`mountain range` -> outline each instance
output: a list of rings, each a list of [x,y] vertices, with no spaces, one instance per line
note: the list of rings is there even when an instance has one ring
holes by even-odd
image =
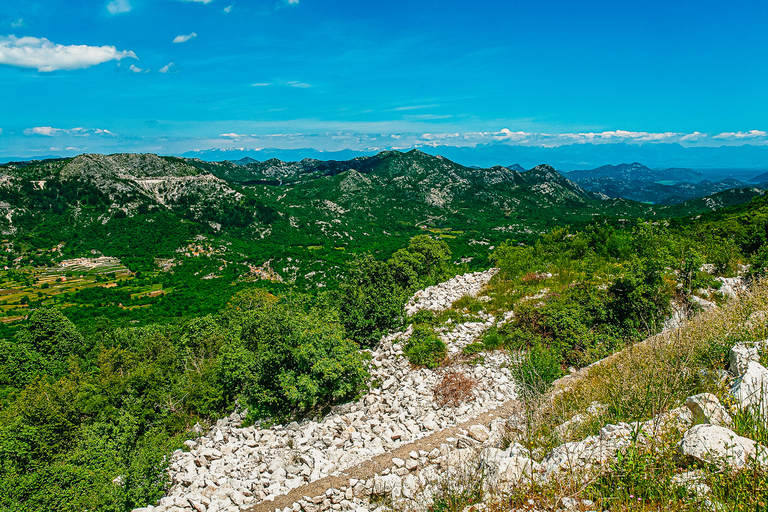
[[[747,188],[757,183],[757,187],[763,189],[768,188],[768,175],[765,180],[755,182],[749,183],[731,178],[714,180],[705,178],[705,174],[699,171],[683,168],[651,169],[639,163],[608,165],[589,170],[577,170],[566,173],[567,177],[580,185],[586,190],[601,194],[610,198],[624,198],[642,202],[660,204],[674,204],[732,189]]]
[[[680,167],[704,170],[711,177],[721,178],[730,177],[744,181],[768,169],[768,145],[751,145],[708,147],[685,147],[679,144],[664,143],[644,144],[615,143],[611,144],[574,144],[551,147],[514,145],[495,143],[462,147],[443,145],[424,145],[413,148],[434,155],[439,155],[464,165],[485,168],[505,162],[518,162],[527,169],[544,162],[560,170],[590,169],[608,163],[617,165],[623,162],[642,162],[650,167],[667,168]],[[321,151],[309,148],[291,149],[266,148],[262,149],[229,148],[189,151],[180,156],[212,161],[235,160],[247,157],[261,161],[274,158],[286,161],[297,161],[305,158],[345,160],[363,156],[372,156],[381,150],[352,151]],[[710,175],[710,170],[717,170],[717,176]]]
[[[763,192],[755,187],[732,189],[673,205],[647,204],[607,195],[604,187],[590,187],[612,172],[611,168],[573,175],[586,185],[543,164],[524,171],[520,166],[477,168],[463,166],[446,158],[414,150],[404,153],[393,150],[349,160],[254,161],[248,160],[209,162],[198,159],[165,157],[150,154],[82,155],[74,158],[0,166],[0,227],[5,237],[35,253],[55,247],[68,256],[97,253],[122,259],[133,270],[154,270],[156,258],[178,259],[188,245],[198,239],[217,247],[212,263],[216,268],[230,264],[261,265],[268,261],[277,273],[308,286],[324,286],[352,254],[369,251],[384,258],[417,234],[428,233],[447,241],[457,259],[481,266],[488,263],[489,250],[509,238],[524,244],[557,225],[581,226],[601,218],[621,223],[634,218],[669,218],[706,212],[747,201]],[[629,180],[659,178],[647,168],[634,164],[618,174]],[[680,171],[679,176],[697,177],[696,172]]]

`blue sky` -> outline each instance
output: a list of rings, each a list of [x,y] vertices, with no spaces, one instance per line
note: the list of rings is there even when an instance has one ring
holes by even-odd
[[[555,146],[578,143],[639,143],[678,142],[689,147],[768,143],[768,3],[762,1],[660,1],[638,2],[509,1],[191,0],[1,0],[0,11],[0,156],[67,155],[88,152],[148,151],[166,154],[219,147],[349,149],[402,148],[418,145],[510,144]]]

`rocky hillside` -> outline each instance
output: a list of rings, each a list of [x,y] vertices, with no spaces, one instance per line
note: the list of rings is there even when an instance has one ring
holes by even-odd
[[[372,352],[370,391],[356,401],[337,408],[323,419],[283,425],[242,427],[245,412],[237,411],[174,453],[168,470],[174,485],[160,502],[133,512],[248,510],[254,512],[323,511],[327,510],[382,511],[428,510],[449,491],[467,501],[467,512],[489,511],[527,495],[524,510],[595,510],[594,494],[583,494],[583,489],[614,471],[611,465],[639,446],[649,446],[662,455],[671,441],[678,473],[665,476],[667,488],[691,494],[691,502],[717,499],[709,485],[710,473],[699,466],[714,467],[714,474],[766,464],[766,447],[735,432],[739,412],[753,406],[760,410],[768,399],[761,390],[768,385],[768,372],[758,361],[765,348],[763,343],[738,343],[730,351],[729,372],[721,371],[716,377],[729,383],[733,408],[727,409],[713,393],[698,393],[676,404],[674,397],[662,397],[670,407],[632,421],[600,422],[612,414],[610,405],[596,401],[561,423],[547,426],[560,442],[546,450],[525,448],[536,422],[530,395],[512,380],[510,354],[503,351],[485,353],[482,361],[471,361],[454,356],[449,367],[435,370],[413,368],[403,357],[402,346],[410,335],[410,329],[385,336]],[[622,366],[623,358],[647,350],[662,354],[671,340],[685,339],[703,323],[716,321],[705,316],[672,332],[646,340],[631,351],[620,353],[555,383],[553,395],[537,403],[544,408],[590,380],[591,374]],[[483,297],[484,286],[496,270],[464,275],[415,294],[408,303],[410,314],[425,309],[440,311],[462,294]],[[490,326],[505,322],[506,314],[498,318],[486,317],[483,322],[459,323],[441,335],[455,354]],[[760,333],[765,330],[765,313],[752,312],[747,327],[761,321]],[[595,434],[583,437],[584,430],[598,424]],[[738,294],[729,309],[740,307]],[[544,414],[545,422],[557,417]]]
[[[142,263],[134,270],[156,270],[146,263],[157,257],[167,260],[201,236],[218,246],[230,247],[220,259],[220,266],[239,261],[258,268],[268,261],[282,280],[301,282],[306,289],[327,286],[338,272],[339,264],[357,252],[368,251],[385,256],[405,244],[408,239],[425,231],[447,240],[457,260],[487,266],[489,250],[510,238],[525,243],[559,225],[581,226],[603,216],[617,219],[660,218],[697,214],[748,200],[760,191],[750,189],[741,193],[667,207],[642,204],[590,192],[545,164],[523,172],[514,167],[471,168],[415,150],[404,153],[390,151],[345,161],[320,161],[208,162],[151,155],[81,155],[76,158],[0,166],[0,229],[7,237],[23,236],[37,253],[60,246],[69,258],[99,253],[118,258],[135,258],[137,247],[142,247]]]

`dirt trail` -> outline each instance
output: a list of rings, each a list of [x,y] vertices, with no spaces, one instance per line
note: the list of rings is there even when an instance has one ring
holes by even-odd
[[[385,469],[393,466],[392,459],[396,457],[405,460],[409,459],[409,452],[422,450],[427,451],[437,448],[449,437],[456,436],[461,428],[465,430],[471,425],[480,424],[488,425],[491,421],[497,418],[509,418],[519,407],[519,401],[514,399],[503,403],[497,407],[454,426],[436,432],[384,454],[377,456],[345,470],[338,476],[329,476],[292,490],[288,493],[277,497],[272,501],[263,501],[254,505],[247,510],[251,512],[273,512],[277,509],[281,510],[304,498],[317,496],[324,493],[328,488],[338,488],[349,485],[349,478],[368,480]]]

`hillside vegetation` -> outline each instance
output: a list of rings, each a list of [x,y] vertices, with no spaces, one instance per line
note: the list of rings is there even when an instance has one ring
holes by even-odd
[[[224,180],[224,170],[243,172],[237,165],[206,163],[144,155],[82,156],[70,160],[4,167],[0,201],[5,205],[6,284],[6,309],[18,318],[0,344],[0,508],[11,510],[126,510],[156,501],[168,485],[165,469],[169,454],[204,426],[234,411],[248,410],[247,422],[311,418],[366,391],[372,385],[365,351],[391,329],[412,323],[416,334],[404,351],[414,365],[437,366],[449,363],[435,329],[471,316],[515,312],[514,317],[464,349],[463,358],[481,358],[486,350],[523,350],[526,359],[516,375],[522,383],[541,390],[571,367],[580,368],[659,329],[675,303],[694,309],[702,297],[719,303],[718,278],[734,276],[748,262],[750,279],[765,273],[768,200],[760,196],[748,203],[706,214],[719,206],[717,198],[664,208],[618,200],[602,202],[545,165],[523,173],[503,168],[475,170],[419,153],[389,152],[354,162],[360,169],[329,166],[322,173],[288,172],[271,177],[294,179],[290,186]],[[487,303],[466,296],[440,315],[426,310],[407,318],[403,307],[413,292],[488,261],[501,268],[487,292]],[[74,267],[70,259],[88,255],[120,259],[81,262]],[[693,213],[697,216],[671,221],[666,217]]]

